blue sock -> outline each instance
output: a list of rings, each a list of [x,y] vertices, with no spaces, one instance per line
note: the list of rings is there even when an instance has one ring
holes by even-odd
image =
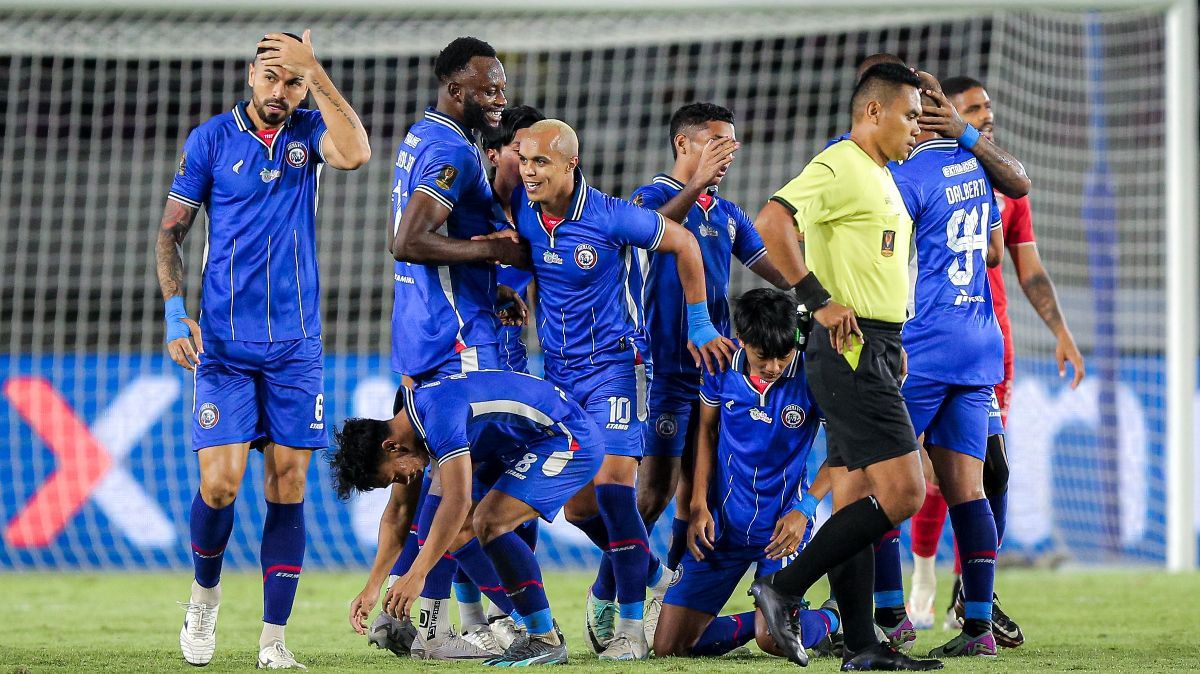
[[[962,562],[962,583],[964,602],[964,618],[968,621],[985,621],[990,628],[997,543],[995,521],[987,499],[979,499],[950,507],[949,512]]]
[[[457,602],[461,603],[478,603],[482,601],[482,597],[481,588],[471,581],[471,577],[463,570],[463,563],[457,551],[451,553],[459,564],[454,576],[452,584],[453,593]]]
[[[537,518],[530,520],[517,528],[515,533],[524,540],[531,550],[536,552],[538,540],[539,526]]]
[[[666,566],[673,570],[677,569],[683,557],[687,550],[687,545],[686,536],[688,528],[688,521],[675,517],[672,522],[670,545],[668,550]]]
[[[601,601],[614,601],[616,595],[615,580],[607,552],[602,557],[595,582],[592,587],[592,595]],[[609,538],[607,528],[600,514],[592,517],[573,524],[581,531],[602,551],[607,551]]]
[[[991,508],[995,524],[997,536],[997,551],[1003,542],[1006,527],[1007,505],[1007,487],[1003,492],[988,497],[989,504]]]
[[[751,611],[737,614],[715,617],[710,623],[690,650],[690,655],[715,657],[729,652],[738,647],[744,645],[754,638],[755,632],[755,611]]]
[[[260,556],[264,587],[264,605],[263,622],[278,625],[286,625],[291,612],[302,568],[305,546],[304,502],[292,504],[273,503],[268,501],[266,505],[266,514],[262,536]]]
[[[825,609],[819,610],[803,610],[800,614],[800,618],[803,646],[807,649],[813,648],[823,639],[838,628],[839,624],[837,616],[832,611]]]
[[[507,532],[484,546],[487,557],[491,560],[515,610],[522,618],[529,634],[544,634],[553,630],[553,621],[540,570],[533,552],[525,542],[513,532]]]
[[[411,567],[413,561],[419,552],[419,538],[418,529],[415,521],[406,538],[401,551],[391,570],[390,575],[401,576],[405,575]]]
[[[427,576],[425,585],[420,596],[429,599],[449,599],[453,578],[458,565],[450,555],[444,554],[442,558],[436,563]],[[418,525],[418,542],[423,546],[433,519],[441,499],[439,495],[426,494],[419,514]]]
[[[598,506],[609,534],[608,552],[616,580],[618,611],[620,618],[638,620],[643,619],[649,551],[648,540],[644,523],[637,509],[635,488],[614,483],[596,486]]]
[[[886,609],[904,609],[903,578],[900,556],[900,533],[898,529],[893,529],[883,535],[874,547],[874,563],[875,567],[874,584],[874,600],[878,623],[884,626],[894,625],[893,612],[887,611],[885,616],[879,616],[880,612]],[[886,618],[881,622],[880,617]]]
[[[210,508],[204,501],[198,491],[192,502],[190,517],[190,532],[192,555],[196,581],[201,587],[210,588],[214,587],[219,583],[225,549],[232,531],[234,520],[234,510],[233,503],[219,509]]]
[[[467,586],[474,590],[475,601],[479,601],[480,591],[487,595],[491,603],[506,614],[512,614],[514,607],[503,587],[497,571],[492,562],[477,539],[472,538],[468,543],[452,553],[459,566],[459,572],[467,577]],[[459,602],[465,601],[458,594],[459,583],[455,582],[455,590]]]

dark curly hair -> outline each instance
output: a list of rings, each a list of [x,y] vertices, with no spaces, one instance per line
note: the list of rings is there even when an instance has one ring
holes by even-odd
[[[451,77],[467,67],[472,58],[477,57],[495,58],[497,54],[494,48],[486,42],[477,38],[468,36],[457,38],[449,43],[436,57],[434,65],[434,72],[439,82],[444,83],[450,81]]]
[[[332,476],[332,483],[338,497],[346,501],[356,492],[365,492],[376,488],[374,481],[385,454],[383,444],[389,433],[387,421],[362,418],[350,418],[345,421],[340,429],[335,429],[333,436],[336,450],[327,454]]]

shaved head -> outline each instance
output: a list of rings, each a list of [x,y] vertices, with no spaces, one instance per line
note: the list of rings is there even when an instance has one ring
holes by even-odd
[[[905,62],[899,57],[890,53],[876,53],[865,58],[858,66],[856,70],[855,77],[856,83],[861,81],[865,73],[874,66],[882,64],[897,64],[902,66],[906,66]]]
[[[562,159],[567,160],[578,155],[579,149],[578,137],[573,129],[563,121],[556,119],[545,119],[535,123],[530,127],[528,132],[531,136],[535,136],[542,147],[557,153]]]

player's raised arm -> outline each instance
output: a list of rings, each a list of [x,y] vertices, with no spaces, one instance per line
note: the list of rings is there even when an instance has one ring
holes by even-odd
[[[311,40],[311,30],[305,30],[300,43],[283,33],[269,33],[258,44],[258,48],[265,50],[258,57],[258,63],[263,67],[278,67],[296,76],[297,82],[290,79],[283,86],[301,86],[308,85],[327,129],[320,142],[320,152],[326,163],[334,168],[350,170],[359,168],[372,158],[367,132],[357,114],[338,90],[316,57]]]
[[[992,184],[1001,194],[1013,198],[1019,198],[1029,194],[1031,183],[1022,164],[1010,153],[996,145],[988,132],[984,132],[964,120],[955,105],[940,89],[926,89],[922,93],[934,100],[935,105],[924,104],[918,123],[923,131],[932,131],[944,137],[957,139],[960,145],[971,152],[979,161]],[[967,78],[951,78],[942,83],[942,87],[952,97],[961,91],[958,82]]]
[[[687,305],[687,313],[689,348],[698,366],[702,363],[712,373],[725,369],[729,364],[733,351],[733,345],[728,339],[720,335],[712,324],[707,307],[707,293],[703,261],[699,245],[692,234],[676,222],[664,218],[664,233],[656,251],[675,254],[677,269]]]
[[[675,222],[682,222],[697,199],[707,189],[718,186],[734,159],[734,154],[741,144],[731,137],[713,137],[707,140],[701,151],[696,170],[692,177],[676,195],[657,209],[664,217]],[[676,144],[689,142],[686,135],[679,132],[676,136]]]

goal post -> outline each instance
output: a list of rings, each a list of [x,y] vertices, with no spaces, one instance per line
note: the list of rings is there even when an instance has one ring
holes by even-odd
[[[622,197],[670,165],[665,125],[673,109],[692,100],[713,100],[733,109],[743,147],[720,192],[753,213],[833,137],[848,128],[854,66],[867,54],[889,51],[939,76],[972,75],[984,81],[995,103],[998,142],[1024,161],[1034,185],[1030,196],[1040,252],[1058,288],[1063,310],[1088,360],[1088,379],[1072,392],[1057,377],[1052,339],[1005,262],[1019,369],[1010,434],[1014,483],[1006,555],[1064,555],[1080,563],[1157,564],[1177,572],[1196,568],[1197,263],[1197,15],[1190,1],[1085,0],[913,2],[900,9],[891,0],[685,0],[581,2],[574,0],[343,0],[332,10],[326,1],[140,0],[0,1],[0,361],[0,565],[0,569],[173,567],[186,565],[186,507],[199,481],[187,430],[193,382],[163,355],[161,305],[153,269],[153,232],[187,130],[246,96],[244,72],[256,38],[268,30],[312,28],[318,55],[369,130],[375,159],[356,173],[324,172],[318,223],[329,419],[387,414],[398,380],[387,369],[392,270],[385,246],[394,147],[423,108],[434,101],[431,58],[453,36],[473,34],[496,45],[506,68],[509,99],[566,120],[580,131],[582,164],[592,185]],[[343,506],[328,493],[328,467],[314,460],[307,508],[312,526],[310,566],[362,565],[370,560],[381,500],[374,494]],[[261,520],[261,464],[252,461],[227,559],[232,566],[253,566]],[[590,547],[565,527],[549,526],[543,554],[551,564],[591,564]],[[206,223],[199,221],[184,246],[188,307],[196,312]],[[1090,194],[1111,194],[1111,220],[1094,217]],[[732,278],[730,297],[760,283],[742,270]]]

